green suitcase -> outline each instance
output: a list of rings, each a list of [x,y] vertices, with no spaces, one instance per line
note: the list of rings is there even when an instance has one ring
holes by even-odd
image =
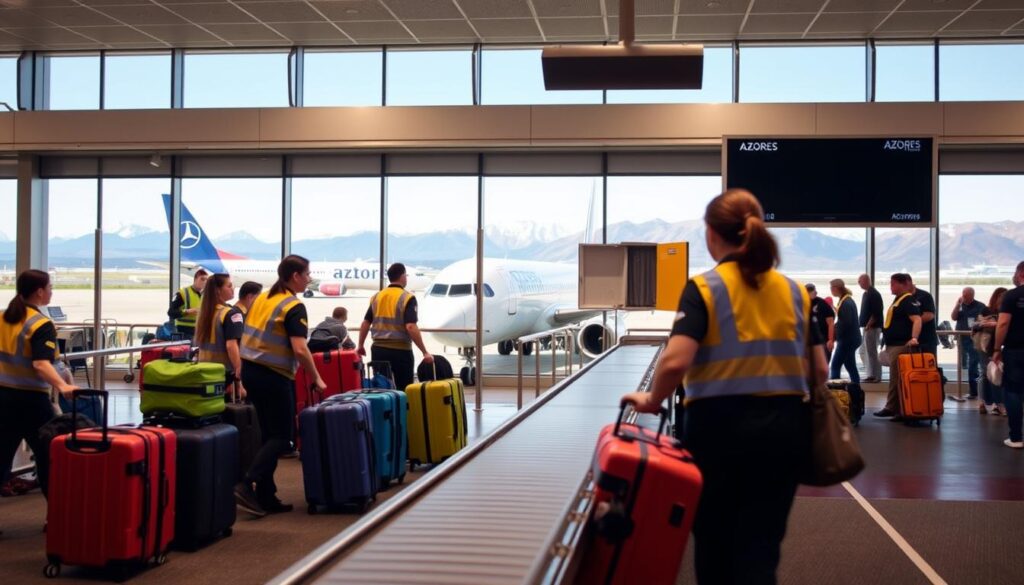
[[[143,415],[172,414],[194,418],[203,418],[218,415],[225,410],[225,368],[222,364],[161,359],[156,359],[144,365],[144,380],[140,407]]]

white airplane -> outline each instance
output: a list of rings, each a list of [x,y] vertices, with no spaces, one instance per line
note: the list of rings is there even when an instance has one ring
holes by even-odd
[[[485,258],[483,264],[483,345],[497,344],[500,355],[509,355],[514,349],[514,340],[519,337],[575,323],[582,323],[575,344],[587,357],[594,357],[612,345],[625,330],[624,321],[620,316],[617,327],[613,315],[605,322],[600,311],[578,309],[578,269],[576,264]],[[476,327],[476,298],[474,292],[476,277],[476,259],[468,259],[456,262],[441,270],[419,300],[419,326],[424,329],[466,329]],[[430,334],[446,346],[462,348],[464,356],[471,357],[475,341],[475,333],[438,332]],[[521,350],[525,356],[533,352],[532,344],[525,344]]]
[[[278,260],[255,260],[232,254],[216,248],[184,203],[181,208],[181,217],[179,233],[182,265],[190,274],[202,267],[211,273],[230,273],[237,286],[248,279],[269,287],[276,281]],[[349,262],[333,262],[311,261],[310,270],[313,281],[309,289],[304,292],[304,296],[311,297],[317,292],[325,296],[341,296],[352,290],[377,291],[380,287],[380,271],[378,263],[361,261]],[[421,269],[409,268],[409,289],[420,290],[430,279]],[[169,224],[171,220],[170,196],[164,193],[163,200]]]

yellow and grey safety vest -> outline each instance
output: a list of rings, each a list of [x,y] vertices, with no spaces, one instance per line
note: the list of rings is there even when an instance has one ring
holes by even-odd
[[[224,322],[232,306],[225,304],[221,304],[216,308],[216,312],[211,322],[211,329],[205,342],[199,345],[198,360],[202,362],[222,363],[229,371],[233,369],[227,352],[224,328]]]
[[[285,328],[285,317],[290,310],[302,302],[291,292],[280,293],[270,297],[269,290],[260,294],[249,309],[246,318],[240,348],[241,358],[263,365],[290,379],[294,379],[298,364]]]
[[[192,286],[187,286],[178,291],[184,303],[182,310],[197,308],[201,305],[201,296],[199,292],[195,290]],[[195,328],[196,324],[196,315],[187,315],[183,313],[179,318],[175,319],[175,325],[179,326]]]
[[[21,322],[11,324],[0,318],[0,386],[16,389],[43,392],[49,394],[50,390],[49,384],[40,378],[33,367],[31,339],[40,328],[51,320],[31,306],[26,308],[26,316]]]
[[[411,339],[405,327],[404,314],[409,301],[413,298],[412,294],[398,286],[390,286],[375,294],[371,301],[371,309],[373,316],[370,330],[375,345],[397,349],[411,349]]]
[[[810,315],[810,300],[805,288],[773,269],[759,276],[760,286],[757,290],[747,286],[735,261],[728,261],[693,279],[707,307],[708,317],[707,332],[685,377],[686,402],[703,398],[742,395],[804,395],[807,391],[804,362]]]

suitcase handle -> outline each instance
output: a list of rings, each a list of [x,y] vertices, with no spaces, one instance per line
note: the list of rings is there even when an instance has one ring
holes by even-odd
[[[102,390],[88,389],[81,389],[72,391],[72,417],[73,421],[77,421],[78,413],[78,397],[94,396],[102,398],[102,438],[99,442],[95,441],[88,441],[84,440],[80,441],[77,437],[77,424],[72,424],[71,439],[68,445],[69,449],[76,451],[82,451],[84,447],[94,448],[99,452],[105,451],[109,448],[108,433],[108,392]]]
[[[614,436],[630,439],[635,438],[643,440],[643,437],[630,437],[620,433],[620,427],[625,414],[626,407],[631,405],[635,406],[635,401],[628,399],[623,399],[620,404],[620,411],[616,421],[613,433]],[[663,406],[659,406],[659,411],[658,413],[660,418],[658,431],[654,441],[660,443],[660,439],[664,431],[668,418],[668,410]]]

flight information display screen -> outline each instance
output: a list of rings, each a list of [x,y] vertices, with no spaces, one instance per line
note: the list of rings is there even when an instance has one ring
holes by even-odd
[[[918,226],[933,225],[935,219],[933,138],[888,137],[884,138],[729,138],[725,140],[725,181],[727,188],[743,188],[753,193],[761,202],[767,222],[778,224],[840,224],[866,226],[912,224]]]

